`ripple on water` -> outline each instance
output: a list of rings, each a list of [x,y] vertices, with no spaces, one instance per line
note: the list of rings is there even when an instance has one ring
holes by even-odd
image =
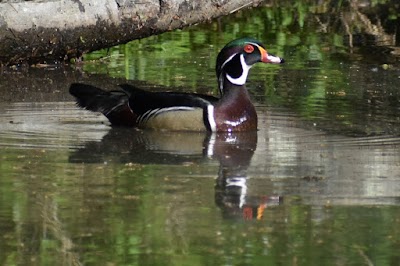
[[[257,149],[253,157],[252,165],[249,169],[249,187],[253,181],[257,186],[254,190],[267,191],[271,190],[281,195],[301,195],[304,200],[317,204],[326,204],[328,200],[332,203],[343,204],[398,204],[400,185],[400,137],[391,135],[371,136],[358,137],[334,134],[329,130],[325,131],[304,121],[295,115],[287,115],[284,110],[272,109],[267,112],[259,112],[261,124],[258,136]],[[271,180],[271,182],[260,182],[260,180]],[[259,184],[266,184],[266,187]]]
[[[11,147],[24,149],[35,148],[58,148],[79,147],[81,142],[88,140],[100,140],[107,132],[108,128],[105,124],[106,121],[103,116],[76,108],[75,104],[71,102],[42,102],[40,103],[3,103],[0,107],[2,110],[0,117],[0,146],[5,147]]]

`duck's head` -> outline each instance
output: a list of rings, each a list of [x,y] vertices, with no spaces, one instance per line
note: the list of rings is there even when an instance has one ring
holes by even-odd
[[[285,62],[282,58],[269,54],[266,50],[264,45],[255,39],[247,38],[241,38],[230,42],[221,50],[217,57],[216,72],[219,83],[220,92],[223,93],[223,85],[225,78],[231,83],[235,85],[244,85],[247,79],[249,69],[257,62],[279,64]]]

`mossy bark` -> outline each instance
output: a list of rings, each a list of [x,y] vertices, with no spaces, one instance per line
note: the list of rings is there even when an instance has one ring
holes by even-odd
[[[22,63],[57,62],[78,57],[87,52],[109,47],[126,42],[205,21],[234,12],[244,7],[254,6],[260,4],[261,0],[134,0],[73,0],[19,1],[0,2],[0,64],[6,65]]]

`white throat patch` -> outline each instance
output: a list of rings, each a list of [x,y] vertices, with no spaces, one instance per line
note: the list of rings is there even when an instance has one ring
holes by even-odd
[[[232,77],[228,74],[226,74],[227,79],[233,84],[238,85],[244,85],[246,82],[249,71],[251,67],[252,66],[247,65],[245,61],[244,56],[242,53],[240,56],[240,60],[242,68],[242,75],[237,78],[234,78]],[[233,55],[232,57],[228,58],[228,60],[224,62],[224,64],[223,65],[232,59]]]

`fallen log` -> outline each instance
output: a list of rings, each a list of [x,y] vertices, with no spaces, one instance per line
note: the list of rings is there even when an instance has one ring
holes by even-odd
[[[8,65],[26,63],[30,64],[37,63],[51,63],[63,61],[79,57],[83,54],[92,51],[113,46],[149,36],[195,24],[207,21],[220,16],[232,13],[244,7],[257,6],[262,0],[139,0],[55,0],[15,1],[0,2],[0,65]]]

